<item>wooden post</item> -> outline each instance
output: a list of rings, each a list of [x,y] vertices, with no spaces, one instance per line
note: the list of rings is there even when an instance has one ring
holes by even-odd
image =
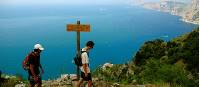
[[[77,35],[77,52],[79,59],[81,57],[80,48],[80,32],[90,32],[90,25],[88,24],[80,24],[80,21],[77,21],[77,24],[67,24],[67,31],[76,31]],[[79,81],[80,76],[79,73],[80,75],[80,70],[78,65],[77,68],[77,77]]]
[[[81,56],[80,51],[80,31],[77,31],[77,48],[78,58],[82,57]],[[80,77],[80,73],[79,75],[80,71],[79,66],[77,66],[77,77],[79,81]],[[80,21],[77,21],[77,25],[79,28],[80,24]]]

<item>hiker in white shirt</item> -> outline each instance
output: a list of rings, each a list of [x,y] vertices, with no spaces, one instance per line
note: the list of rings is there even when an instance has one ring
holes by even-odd
[[[94,46],[94,42],[93,41],[89,41],[85,44],[87,45],[80,51],[82,52],[81,56],[82,62],[82,66],[80,67],[81,71],[81,78],[78,83],[77,86],[78,87],[80,87],[80,84],[84,81],[88,81],[88,87],[92,87],[92,79],[90,70],[89,65],[89,54],[90,48],[91,50]]]

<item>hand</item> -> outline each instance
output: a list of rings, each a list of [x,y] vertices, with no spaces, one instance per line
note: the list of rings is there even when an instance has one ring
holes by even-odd
[[[42,68],[42,74],[44,74],[44,70]]]
[[[39,81],[38,80],[38,77],[36,76],[33,77],[35,82]]]

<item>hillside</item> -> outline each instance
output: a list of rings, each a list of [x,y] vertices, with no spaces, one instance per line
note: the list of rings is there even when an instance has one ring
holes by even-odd
[[[102,69],[101,67],[97,69],[94,73],[95,77],[99,77],[98,78],[108,82],[117,82],[121,84],[133,85],[140,84],[145,84],[149,85],[149,84],[153,85],[157,87],[175,87],[198,87],[199,77],[198,79],[199,73],[198,75],[199,65],[199,31],[200,30],[196,29],[191,32],[186,34],[185,34],[170,41],[166,42],[162,40],[158,39],[152,41],[148,41],[144,43],[144,44],[136,54],[132,61],[127,62],[129,63],[124,64],[114,65],[114,66],[110,68]]]
[[[145,8],[159,11],[166,12],[171,13],[169,14],[181,16],[183,21],[192,23],[197,24],[198,24],[199,20],[199,1],[197,0],[193,0],[188,3],[189,2],[184,2],[178,1],[174,2],[169,0],[162,0],[164,1],[156,2],[149,2],[141,4],[141,6],[143,6]]]
[[[192,3],[188,6],[184,12],[184,14],[182,16],[184,21],[189,21],[194,23],[198,23],[199,21],[199,0],[192,0]]]

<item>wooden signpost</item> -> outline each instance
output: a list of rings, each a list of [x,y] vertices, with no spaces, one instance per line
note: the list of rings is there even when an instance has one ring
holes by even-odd
[[[79,59],[81,55],[80,52],[80,32],[90,32],[90,25],[88,24],[80,24],[80,21],[77,21],[77,24],[67,24],[66,29],[67,27],[67,31],[72,32],[76,32],[77,34],[77,52]],[[79,66],[77,66],[77,77],[79,80],[80,75],[79,77]]]

